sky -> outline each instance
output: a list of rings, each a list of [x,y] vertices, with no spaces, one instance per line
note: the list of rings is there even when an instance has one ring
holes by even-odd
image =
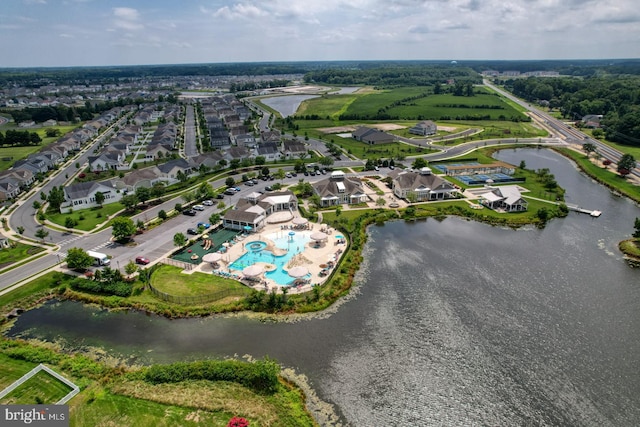
[[[73,66],[340,60],[504,60],[640,58],[640,9],[636,0],[239,0],[1,0],[0,5],[0,67]]]

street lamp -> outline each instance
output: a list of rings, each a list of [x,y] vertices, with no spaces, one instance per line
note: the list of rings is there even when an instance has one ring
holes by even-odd
[[[117,260],[118,270],[120,270],[120,264],[119,260]]]

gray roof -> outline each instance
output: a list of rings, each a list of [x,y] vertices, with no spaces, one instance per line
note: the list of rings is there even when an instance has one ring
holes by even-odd
[[[65,194],[67,195],[67,199],[73,200],[89,196],[93,192],[99,188],[103,186],[108,188],[116,190],[109,181],[101,182],[90,181],[86,182],[75,184],[70,185],[64,188]]]

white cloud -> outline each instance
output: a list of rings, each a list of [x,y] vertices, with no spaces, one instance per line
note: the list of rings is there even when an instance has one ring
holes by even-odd
[[[144,28],[144,26],[139,20],[139,14],[138,10],[132,8],[124,7],[118,7],[113,9],[113,14],[116,19],[114,20],[113,24],[118,28],[129,31],[134,31],[139,30]]]

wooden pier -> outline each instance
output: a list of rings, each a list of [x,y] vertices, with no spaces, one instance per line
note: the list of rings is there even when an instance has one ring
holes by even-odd
[[[594,210],[582,208],[580,206],[574,205],[567,205],[568,209],[572,211],[587,214],[595,218],[601,216],[602,212],[598,210]]]

